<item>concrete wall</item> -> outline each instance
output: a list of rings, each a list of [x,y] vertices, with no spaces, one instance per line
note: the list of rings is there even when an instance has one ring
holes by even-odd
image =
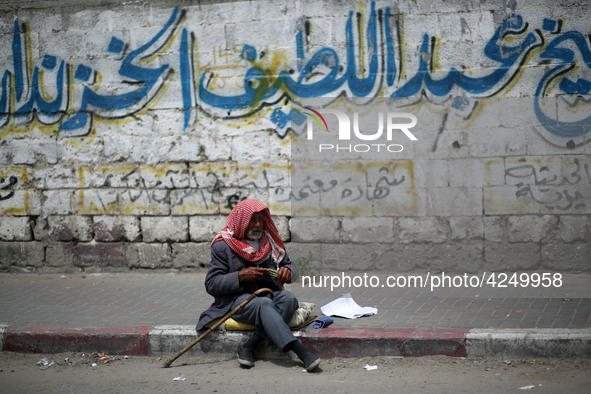
[[[257,198],[271,207],[293,257],[311,256],[310,266],[322,271],[379,269],[385,272],[440,270],[461,272],[538,270],[557,271],[591,271],[591,57],[589,7],[581,1],[494,0],[348,2],[344,1],[114,1],[3,1],[0,9],[0,270],[41,272],[123,270],[140,268],[203,269],[209,260],[209,240],[224,224],[225,216],[242,197]],[[342,200],[323,208],[312,188],[338,178],[337,172],[319,170],[316,183],[291,185],[291,144],[305,136],[297,132],[295,104],[304,105],[314,98],[319,113],[334,106],[334,97],[362,99],[369,110],[378,98],[393,109],[416,115],[418,122],[413,131],[419,141],[404,141],[404,150],[377,162],[391,182],[368,181],[374,168],[353,165],[342,171],[359,174],[366,184],[335,183]],[[292,203],[305,200],[309,213],[292,212]]]

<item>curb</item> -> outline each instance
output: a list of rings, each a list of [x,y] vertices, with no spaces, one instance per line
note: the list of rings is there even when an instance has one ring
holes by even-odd
[[[2,349],[8,351],[30,353],[90,352],[98,351],[113,354],[140,355],[147,355],[149,351],[148,334],[150,326],[137,326],[115,329],[110,328],[96,329],[74,328],[61,328],[35,325],[27,326],[20,325],[16,327],[9,326],[4,329],[2,341]]]
[[[591,358],[591,328],[585,329],[478,329],[402,328],[396,329],[330,327],[320,330],[310,328],[293,333],[322,358],[383,356],[402,357],[414,357],[436,355],[444,355],[454,357],[500,358]],[[90,352],[104,352],[109,354],[155,356],[174,355],[198,337],[193,326],[132,326],[116,329],[110,328],[94,329],[53,327],[45,325],[24,325],[12,326],[0,323],[0,342],[4,351],[35,353]],[[242,344],[250,336],[251,332],[219,330],[213,332],[188,351],[186,355],[234,355]],[[272,345],[266,344],[256,351],[260,358],[282,358],[282,353]]]
[[[494,358],[498,357],[509,358],[591,358],[591,328],[585,329],[471,329],[467,335],[466,346],[471,357]]]
[[[302,335],[302,342],[312,348],[316,353],[325,358],[338,357],[385,356],[393,356],[414,357],[432,355],[445,355],[455,357],[467,356],[465,344],[467,329],[430,329],[410,328],[390,329],[368,328],[347,328],[329,327],[322,330],[314,330],[304,331]]]
[[[5,345],[6,329],[8,326],[8,324],[2,323],[0,323],[0,345],[2,350],[6,349],[5,348]]]

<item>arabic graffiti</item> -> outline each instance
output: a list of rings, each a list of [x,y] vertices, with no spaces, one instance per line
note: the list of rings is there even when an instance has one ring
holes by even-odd
[[[200,213],[206,213],[214,211],[228,212],[239,202],[247,198],[255,198],[268,201],[268,194],[282,188],[286,181],[285,172],[288,168],[282,165],[266,165],[259,169],[248,166],[233,166],[227,167],[210,164],[210,165],[193,167],[190,172],[190,187],[176,192],[171,198],[171,209],[175,214]],[[286,207],[284,205],[277,211],[284,211]]]
[[[9,214],[20,215],[30,213],[31,201],[29,178],[29,170],[25,167],[9,167],[5,168],[0,168],[0,215]]]
[[[19,127],[52,127],[53,132],[69,137],[82,137],[91,134],[94,122],[132,118],[155,103],[173,80],[180,84],[178,102],[183,115],[182,124],[186,132],[194,125],[200,112],[215,119],[238,119],[252,116],[267,108],[271,108],[269,117],[279,138],[285,138],[301,116],[287,104],[293,101],[302,106],[308,98],[326,98],[325,106],[339,96],[373,99],[380,97],[393,99],[410,98],[425,100],[471,117],[480,100],[504,94],[521,76],[528,63],[551,64],[531,94],[535,114],[548,135],[570,139],[575,146],[588,142],[591,120],[588,109],[589,101],[581,97],[591,93],[591,48],[585,32],[564,31],[562,20],[545,18],[540,26],[531,26],[520,14],[509,14],[492,33],[479,56],[494,66],[471,75],[469,64],[459,64],[444,71],[437,66],[441,39],[425,31],[418,48],[418,65],[412,76],[405,67],[408,62],[404,31],[404,15],[389,7],[377,8],[373,1],[366,12],[349,12],[344,28],[344,45],[310,50],[310,21],[305,18],[297,20],[292,53],[284,56],[259,50],[249,43],[213,53],[215,59],[199,67],[197,60],[197,34],[183,25],[188,11],[176,7],[163,27],[142,45],[134,49],[117,37],[111,37],[106,49],[111,60],[119,62],[118,75],[109,75],[109,79],[122,81],[116,86],[101,85],[102,72],[84,64],[75,65],[46,53],[36,66],[31,52],[30,33],[26,23],[14,22],[12,45],[12,70],[5,70],[1,80],[0,109],[0,137]],[[166,62],[150,67],[165,50],[178,44],[178,63]],[[562,119],[556,110],[555,97],[561,106],[568,107],[572,116]],[[216,61],[224,56],[227,64],[223,67]],[[230,71],[230,76],[221,75],[221,70]]]
[[[582,68],[587,70],[591,69],[591,51],[584,35],[576,31],[568,31],[552,40],[541,54],[540,58],[550,60],[554,59],[559,62],[551,62],[557,65],[549,70],[540,81],[536,90],[534,104],[535,112],[539,120],[550,133],[557,136],[567,138],[575,138],[585,136],[591,129],[591,115],[588,109],[581,112],[583,119],[575,121],[557,121],[545,113],[542,102],[546,96],[546,91],[552,80],[558,79],[560,92],[575,98],[574,104],[567,103],[571,108],[576,107],[583,100],[582,95],[588,95],[591,91],[591,80],[580,78],[575,82],[569,77],[575,69]],[[569,48],[569,43],[575,47],[582,58],[578,58],[576,52]],[[549,107],[546,111],[556,111]]]
[[[138,63],[149,63],[167,43],[173,40],[185,13],[175,9],[164,27],[145,44],[134,50],[117,37],[112,37],[106,51],[122,62],[119,68],[119,75],[122,79],[121,85],[132,86],[124,89],[124,93],[113,93],[120,90],[111,86],[104,92],[100,91],[99,72],[84,64],[72,65],[49,54],[45,54],[40,66],[31,66],[27,60],[32,58],[29,31],[26,23],[20,24],[15,20],[12,45],[13,69],[4,71],[0,101],[0,127],[7,128],[35,124],[42,126],[58,126],[59,131],[65,136],[78,137],[89,135],[95,119],[117,119],[132,116],[148,106],[171,79],[175,71],[166,63],[156,68],[141,67]],[[48,82],[52,74],[55,82]]]
[[[4,178],[0,176],[0,193],[0,201],[6,200],[11,198],[15,195],[13,188],[18,182],[18,180],[15,176],[11,176],[7,179]]]
[[[540,81],[534,97],[534,109],[541,124],[553,135],[573,139],[575,146],[585,142],[584,136],[590,131],[588,112],[580,109],[584,119],[568,122],[558,121],[552,107],[543,108],[541,103],[549,93],[547,89],[550,84],[559,82],[560,92],[572,96],[588,94],[591,90],[591,82],[581,76],[576,83],[567,78],[568,71],[577,70],[583,76],[591,71],[591,52],[583,34],[574,30],[561,34],[562,24],[550,19],[544,19],[542,28],[532,29],[519,14],[508,15],[492,36],[484,48],[484,57],[495,62],[498,66],[486,74],[476,78],[467,75],[466,66],[452,67],[446,74],[434,68],[439,45],[437,37],[424,33],[418,57],[419,66],[414,76],[403,80],[403,73],[398,70],[406,59],[396,59],[395,46],[403,47],[401,32],[403,23],[400,15],[394,15],[389,7],[377,11],[373,2],[365,33],[358,30],[357,35],[367,37],[368,54],[355,55],[362,45],[356,45],[354,27],[361,29],[363,23],[350,12],[345,28],[346,68],[342,65],[336,50],[326,47],[318,50],[310,56],[306,56],[304,33],[307,29],[301,28],[296,32],[297,78],[291,77],[296,71],[292,68],[278,72],[270,68],[264,68],[255,48],[245,46],[242,57],[253,65],[244,74],[244,91],[237,95],[216,93],[210,85],[216,70],[204,71],[201,75],[198,92],[201,107],[206,113],[222,118],[238,118],[251,115],[264,107],[280,105],[284,96],[297,102],[313,97],[325,97],[332,98],[343,95],[347,97],[389,97],[393,99],[415,97],[448,106],[448,110],[464,111],[469,119],[481,99],[501,94],[519,77],[527,62],[533,58],[534,49],[541,49],[540,58],[544,62],[561,61],[558,65],[546,73]],[[288,126],[287,119],[297,124],[301,115],[289,109],[276,108],[270,117],[280,131]],[[561,48],[572,40],[582,59],[571,49]],[[366,78],[358,76],[362,68],[366,68]],[[583,99],[570,106],[588,104]],[[458,96],[454,91],[463,93],[464,97]],[[367,59],[368,65],[361,64]],[[395,40],[394,29],[398,34]]]
[[[580,210],[586,208],[587,201],[591,199],[591,194],[587,195],[591,185],[591,162],[583,162],[578,158],[572,159],[562,159],[560,164],[549,162],[544,165],[538,166],[531,164],[521,164],[510,167],[506,169],[507,184],[513,184],[517,189],[514,195],[519,199],[529,199],[551,211],[559,211]],[[587,187],[572,188],[576,185],[582,185]]]
[[[357,180],[350,176],[343,180],[331,179],[326,183],[321,178],[308,176],[303,180],[304,184],[297,188],[296,192],[290,192],[288,198],[282,201],[302,201],[314,195],[326,195],[327,193],[336,191],[337,199],[344,203],[349,202],[355,202],[361,199],[365,202],[387,198],[391,191],[389,187],[399,185],[405,181],[405,176],[402,174],[398,180],[395,176],[390,181],[388,177],[390,169],[386,167],[381,167],[377,172],[387,174],[378,179],[373,187],[368,172],[362,174],[363,182],[357,184]]]
[[[395,162],[368,162],[317,164],[306,163],[300,167],[298,163],[293,164],[292,181],[291,190],[282,196],[278,201],[290,203],[293,215],[307,215],[311,214],[334,215],[347,215],[353,212],[360,214],[373,214],[383,216],[392,216],[402,212],[413,213],[417,210],[417,193],[414,176],[414,163],[408,159]]]
[[[204,163],[192,165],[179,164],[145,165],[140,166],[131,164],[91,166],[82,165],[60,172],[64,177],[62,181],[72,185],[74,209],[79,215],[182,215],[228,213],[240,201],[246,198],[255,198],[269,203],[277,214],[290,214],[293,205],[306,208],[335,210],[337,205],[341,211],[351,209],[373,209],[381,205],[388,212],[392,211],[392,201],[396,201],[396,206],[407,211],[413,209],[414,181],[412,161],[335,165],[328,171],[316,171],[310,167],[300,182],[289,183],[290,165],[265,163],[259,166],[231,163]],[[0,169],[0,209],[12,214],[27,214],[29,203],[28,192],[35,192],[28,180],[28,169],[16,168]]]
[[[78,183],[83,188],[76,190],[78,205],[78,213],[84,214],[169,215],[205,214],[228,212],[241,200],[249,197],[267,200],[269,193],[278,188],[287,186],[285,173],[289,171],[288,165],[270,164],[255,167],[246,165],[206,163],[188,167],[181,164],[165,164],[157,166],[139,166],[130,165],[90,167],[79,167],[75,173],[79,175]],[[283,212],[288,208],[281,203],[277,212]]]

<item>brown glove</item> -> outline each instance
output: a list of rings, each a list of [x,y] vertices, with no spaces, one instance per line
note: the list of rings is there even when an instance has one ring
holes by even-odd
[[[263,268],[253,267],[248,267],[238,272],[239,281],[242,282],[254,281],[262,277],[267,271],[267,270]]]

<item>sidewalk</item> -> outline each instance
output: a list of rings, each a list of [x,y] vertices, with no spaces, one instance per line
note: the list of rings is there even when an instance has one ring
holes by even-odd
[[[469,288],[445,289],[369,287],[337,288],[331,291],[330,287],[302,287],[302,282],[288,286],[301,300],[318,304],[314,314],[321,315],[320,307],[348,292],[359,305],[378,307],[378,315],[350,320],[337,317],[331,326],[321,331],[310,326],[295,334],[324,357],[399,356],[418,356],[438,354],[473,357],[551,357],[560,358],[591,357],[591,276],[586,274],[563,274],[563,286],[559,288]],[[204,290],[204,273],[116,273],[110,274],[46,274],[0,274],[0,335],[3,350],[27,352],[103,352],[111,354],[172,355],[196,338],[194,327],[201,312],[211,304],[212,298]],[[213,333],[192,349],[193,355],[202,352],[233,353],[249,333],[220,331]],[[385,279],[385,274],[374,274]],[[351,276],[364,274],[351,272]]]

